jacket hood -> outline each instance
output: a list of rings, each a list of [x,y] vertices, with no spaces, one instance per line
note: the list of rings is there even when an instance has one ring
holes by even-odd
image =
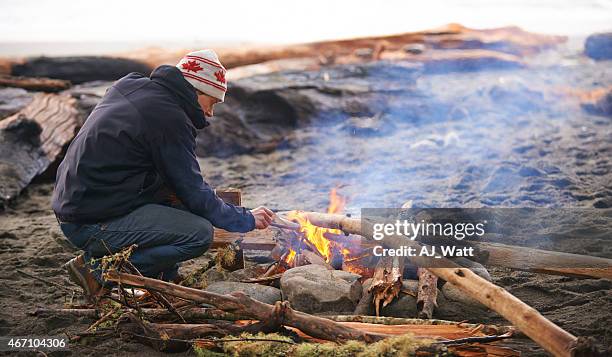
[[[174,66],[167,65],[163,65],[156,68],[150,75],[151,80],[170,90],[179,100],[181,106],[185,111],[192,122],[197,129],[202,129],[210,124],[207,120],[201,107],[199,104],[195,88],[188,82],[184,78],[179,69]]]

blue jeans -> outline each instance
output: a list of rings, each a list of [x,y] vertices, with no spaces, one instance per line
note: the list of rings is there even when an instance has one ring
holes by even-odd
[[[98,262],[92,263],[91,258],[99,258],[119,251],[123,248],[134,244],[138,246],[131,256],[130,261],[144,276],[172,280],[177,277],[178,269],[178,263],[202,255],[210,246],[213,236],[213,227],[209,221],[190,212],[166,206],[154,204],[149,204],[140,207],[125,216],[94,224],[59,223],[61,230],[71,243],[78,248],[84,251],[85,261],[93,271],[99,282],[103,283]]]

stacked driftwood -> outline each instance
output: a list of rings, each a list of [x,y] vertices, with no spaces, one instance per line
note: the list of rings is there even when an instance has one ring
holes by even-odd
[[[106,280],[118,284],[111,294],[105,297],[92,306],[78,306],[68,309],[39,309],[33,314],[40,317],[68,315],[94,318],[95,322],[83,332],[71,337],[74,344],[85,338],[103,338],[117,337],[139,341],[162,351],[181,351],[191,348],[218,350],[230,341],[241,341],[298,344],[302,342],[315,343],[333,342],[340,345],[350,340],[362,342],[362,348],[387,339],[402,338],[410,342],[414,352],[423,356],[444,354],[470,356],[493,353],[503,356],[516,356],[515,352],[504,347],[484,344],[510,338],[514,332],[513,328],[429,320],[407,319],[386,320],[363,316],[316,316],[292,309],[288,302],[279,301],[272,305],[258,301],[241,292],[222,295],[142,276],[128,260],[132,247],[105,259],[102,263]],[[280,340],[261,334],[274,332],[290,337],[290,340]]]
[[[463,267],[444,257],[435,259],[419,255],[405,258],[418,267],[419,283],[419,295],[417,300],[421,316],[428,317],[435,306],[435,285],[438,278],[457,286],[466,294],[498,313],[512,323],[518,329],[549,352],[557,356],[589,355],[595,352],[580,339],[565,331],[532,308],[502,288],[476,274],[471,270]],[[488,265],[508,267],[514,269],[566,276],[612,278],[612,262],[607,259],[497,244],[472,242],[476,247],[487,250]],[[381,260],[379,264],[385,266],[382,277],[375,278],[376,289],[371,289],[374,299],[387,301],[397,295],[401,279],[400,267],[403,263],[403,258],[391,257]],[[372,231],[369,221],[337,215],[304,212],[309,221],[316,226],[340,230],[348,234],[361,234]],[[390,248],[409,246],[419,251],[422,247],[421,243],[399,235],[385,237],[383,244]],[[553,268],[558,265],[579,267],[577,268]]]

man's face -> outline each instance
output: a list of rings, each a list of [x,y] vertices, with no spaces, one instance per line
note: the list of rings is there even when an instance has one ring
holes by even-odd
[[[214,105],[220,102],[220,100],[211,96],[208,95],[198,90],[198,101],[201,107],[205,114],[208,118],[212,117],[214,113],[213,110]]]

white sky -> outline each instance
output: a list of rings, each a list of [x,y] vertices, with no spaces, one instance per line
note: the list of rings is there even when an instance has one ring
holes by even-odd
[[[156,42],[174,42],[239,41],[269,43],[303,42],[325,39],[404,32],[432,28],[451,22],[458,22],[471,27],[486,28],[515,24],[532,31],[573,35],[582,35],[604,30],[612,30],[612,0],[407,0],[402,1],[394,0],[372,1],[346,0],[236,0],[214,1],[188,0],[163,1],[143,0],[0,0],[0,42],[133,41]]]

